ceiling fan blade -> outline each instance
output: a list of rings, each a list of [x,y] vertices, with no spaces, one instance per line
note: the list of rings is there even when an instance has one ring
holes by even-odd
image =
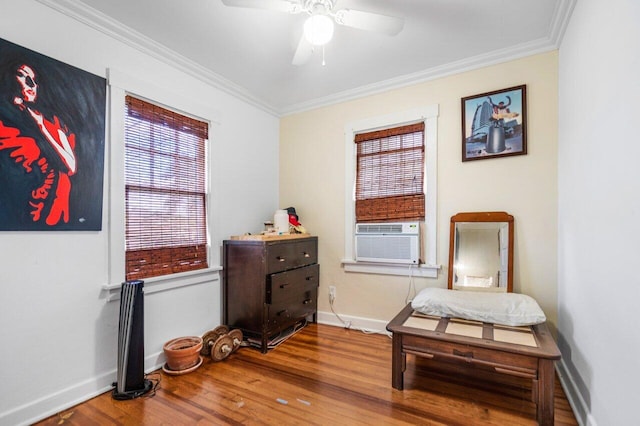
[[[303,34],[302,35],[295,53],[292,63],[294,65],[303,65],[308,62],[314,50],[313,45],[307,41]]]
[[[222,2],[225,6],[236,7],[240,7],[260,9],[270,10],[289,13],[299,13],[303,10],[300,4],[291,2],[286,0],[222,0]]]
[[[397,35],[403,29],[404,23],[404,18],[395,17],[368,12],[348,9],[343,9],[335,12],[335,19],[338,24],[363,30],[379,32],[389,35]]]

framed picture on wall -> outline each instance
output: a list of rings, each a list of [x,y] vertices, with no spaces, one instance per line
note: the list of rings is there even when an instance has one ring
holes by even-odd
[[[462,98],[462,161],[468,161],[507,156],[522,155],[527,154],[526,131],[527,120],[526,107],[526,84]]]
[[[0,231],[99,231],[102,226],[102,214],[106,108],[106,79],[0,38]]]

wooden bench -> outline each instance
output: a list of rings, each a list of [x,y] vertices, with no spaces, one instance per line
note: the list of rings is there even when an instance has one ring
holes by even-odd
[[[386,327],[392,334],[392,387],[401,391],[404,386],[404,372],[406,368],[406,355],[410,354],[429,359],[447,361],[456,361],[466,365],[489,369],[499,373],[532,379],[532,400],[537,406],[537,419],[540,425],[554,425],[554,363],[562,356],[545,323],[533,326],[519,327],[498,326],[494,324],[463,320],[437,317],[430,317],[414,313],[411,305],[407,305]]]

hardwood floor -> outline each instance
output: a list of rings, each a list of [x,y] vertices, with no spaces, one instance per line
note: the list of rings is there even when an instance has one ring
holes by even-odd
[[[215,363],[207,357],[200,368],[190,374],[171,376],[160,371],[149,375],[150,379],[161,379],[155,395],[128,401],[115,401],[108,392],[43,421],[39,425],[238,425],[372,425],[535,425],[535,407],[531,400],[530,385],[527,380],[480,371],[462,374],[453,366],[408,356],[404,392],[391,388],[391,339],[385,336],[323,325],[310,324],[283,344],[265,355],[254,349],[242,348],[223,361]],[[555,396],[555,425],[578,425],[565,395],[556,377]]]

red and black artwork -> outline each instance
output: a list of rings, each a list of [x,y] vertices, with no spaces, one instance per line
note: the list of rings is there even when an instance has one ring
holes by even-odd
[[[97,76],[4,40],[0,39],[0,231],[85,230],[101,230],[102,221],[103,177],[105,140],[106,79]]]

